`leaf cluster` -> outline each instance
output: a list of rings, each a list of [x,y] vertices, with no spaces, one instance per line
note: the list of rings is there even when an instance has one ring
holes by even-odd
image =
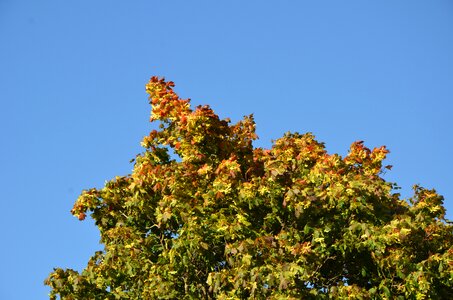
[[[159,130],[154,130],[141,141],[145,151],[136,157],[132,174],[106,182],[105,188],[85,190],[76,201],[71,213],[82,220],[89,214],[96,222],[104,249],[94,254],[83,271],[55,269],[44,282],[51,287],[50,299],[75,299],[396,299],[453,299],[453,227],[445,218],[443,199],[436,191],[414,186],[414,196],[406,202],[395,190],[395,185],[382,179],[383,170],[392,168],[383,164],[388,151],[384,146],[370,150],[360,141],[352,144],[347,155],[328,154],[323,145],[311,134],[288,133],[276,141],[271,149],[254,148],[252,143],[256,138],[253,116],[248,116],[236,124],[220,119],[209,106],[190,107],[190,101],[179,98],[173,89],[174,84],[153,76],[146,86],[152,108],[151,121],[161,122]]]

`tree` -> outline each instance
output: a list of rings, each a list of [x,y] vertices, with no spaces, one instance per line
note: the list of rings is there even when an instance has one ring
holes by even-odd
[[[382,178],[383,170],[392,168],[382,164],[389,150],[384,147],[369,149],[360,141],[352,144],[346,157],[327,153],[323,145],[310,134],[287,133],[275,142],[271,149],[254,148],[252,142],[256,139],[254,117],[248,116],[233,126],[228,119],[221,120],[209,106],[199,106],[192,111],[189,100],[181,100],[173,90],[174,84],[153,76],[146,86],[152,108],[151,121],[160,121],[160,126],[143,139],[144,152],[136,157],[132,174],[109,181],[104,188],[82,191],[71,212],[82,221],[90,213],[100,231],[104,250],[95,253],[81,273],[68,269],[55,269],[44,282],[51,287],[50,299],[75,299],[287,299],[453,299],[453,226],[445,217],[443,198],[434,191],[415,185],[413,197],[407,200],[400,198],[395,184],[387,182]]]

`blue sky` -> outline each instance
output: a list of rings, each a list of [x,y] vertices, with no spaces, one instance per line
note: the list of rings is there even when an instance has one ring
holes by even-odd
[[[244,115],[254,113],[260,138],[256,146],[268,147],[286,131],[313,132],[329,151],[344,154],[353,141],[362,140],[370,147],[387,145],[391,151],[388,162],[395,166],[384,178],[399,183],[403,196],[409,196],[414,183],[436,189],[446,197],[447,217],[453,218],[453,185],[451,173],[453,166],[453,2],[449,1],[207,1],[111,1],[1,0],[0,5],[0,124],[1,136],[0,161],[3,170],[0,174],[2,214],[0,220],[3,236],[1,248],[0,299],[46,299],[48,290],[41,282],[55,266],[82,269],[92,253],[100,248],[98,231],[91,221],[80,222],[68,213],[82,189],[102,186],[105,180],[130,173],[132,166],[128,161],[141,151],[139,142],[155,125],[148,123],[150,109],[143,87],[151,75],[159,75],[175,82],[180,96],[192,98],[193,104],[210,104],[220,116],[238,120]]]

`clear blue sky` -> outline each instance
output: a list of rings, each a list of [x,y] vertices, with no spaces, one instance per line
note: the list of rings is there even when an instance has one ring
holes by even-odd
[[[351,142],[364,139],[368,147],[387,145],[391,151],[388,163],[395,167],[385,178],[400,184],[404,196],[409,196],[414,183],[438,190],[445,196],[449,219],[453,218],[453,185],[451,171],[453,167],[453,2],[449,0],[429,1],[153,1],[114,1],[0,0],[0,125],[1,135],[0,160],[2,246],[1,247],[0,299],[46,299],[48,291],[42,282],[54,266],[82,269],[94,250],[101,249],[98,231],[91,221],[80,222],[68,213],[82,188],[102,187],[105,180],[131,172],[129,160],[141,151],[139,141],[153,127],[148,123],[149,109],[144,85],[153,74],[175,81],[177,90],[182,97],[191,97],[194,104],[210,104],[220,116],[238,120],[244,115],[254,113],[260,138],[256,146],[270,147],[272,141],[287,131],[312,132],[326,144],[328,151],[346,154]]]

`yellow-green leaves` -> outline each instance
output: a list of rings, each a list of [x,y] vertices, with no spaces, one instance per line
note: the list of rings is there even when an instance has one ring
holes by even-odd
[[[275,142],[271,149],[254,148],[252,143],[256,138],[254,116],[247,116],[236,124],[230,124],[229,119],[221,120],[209,106],[190,107],[190,101],[180,99],[173,89],[174,83],[153,77],[146,86],[152,108],[151,120],[160,122],[160,130],[154,130],[141,141],[145,151],[136,157],[132,174],[108,181],[103,189],[84,190],[72,208],[72,214],[81,220],[90,214],[99,229],[104,249],[94,254],[83,271],[55,269],[45,281],[51,288],[50,299],[187,299],[453,299],[453,227],[445,218],[443,199],[436,191],[414,186],[414,196],[407,202],[391,189],[396,185],[382,179],[383,170],[391,168],[383,164],[388,151],[384,146],[370,150],[361,141],[353,143],[346,157],[327,153],[323,143],[318,142],[312,134],[287,133]]]

